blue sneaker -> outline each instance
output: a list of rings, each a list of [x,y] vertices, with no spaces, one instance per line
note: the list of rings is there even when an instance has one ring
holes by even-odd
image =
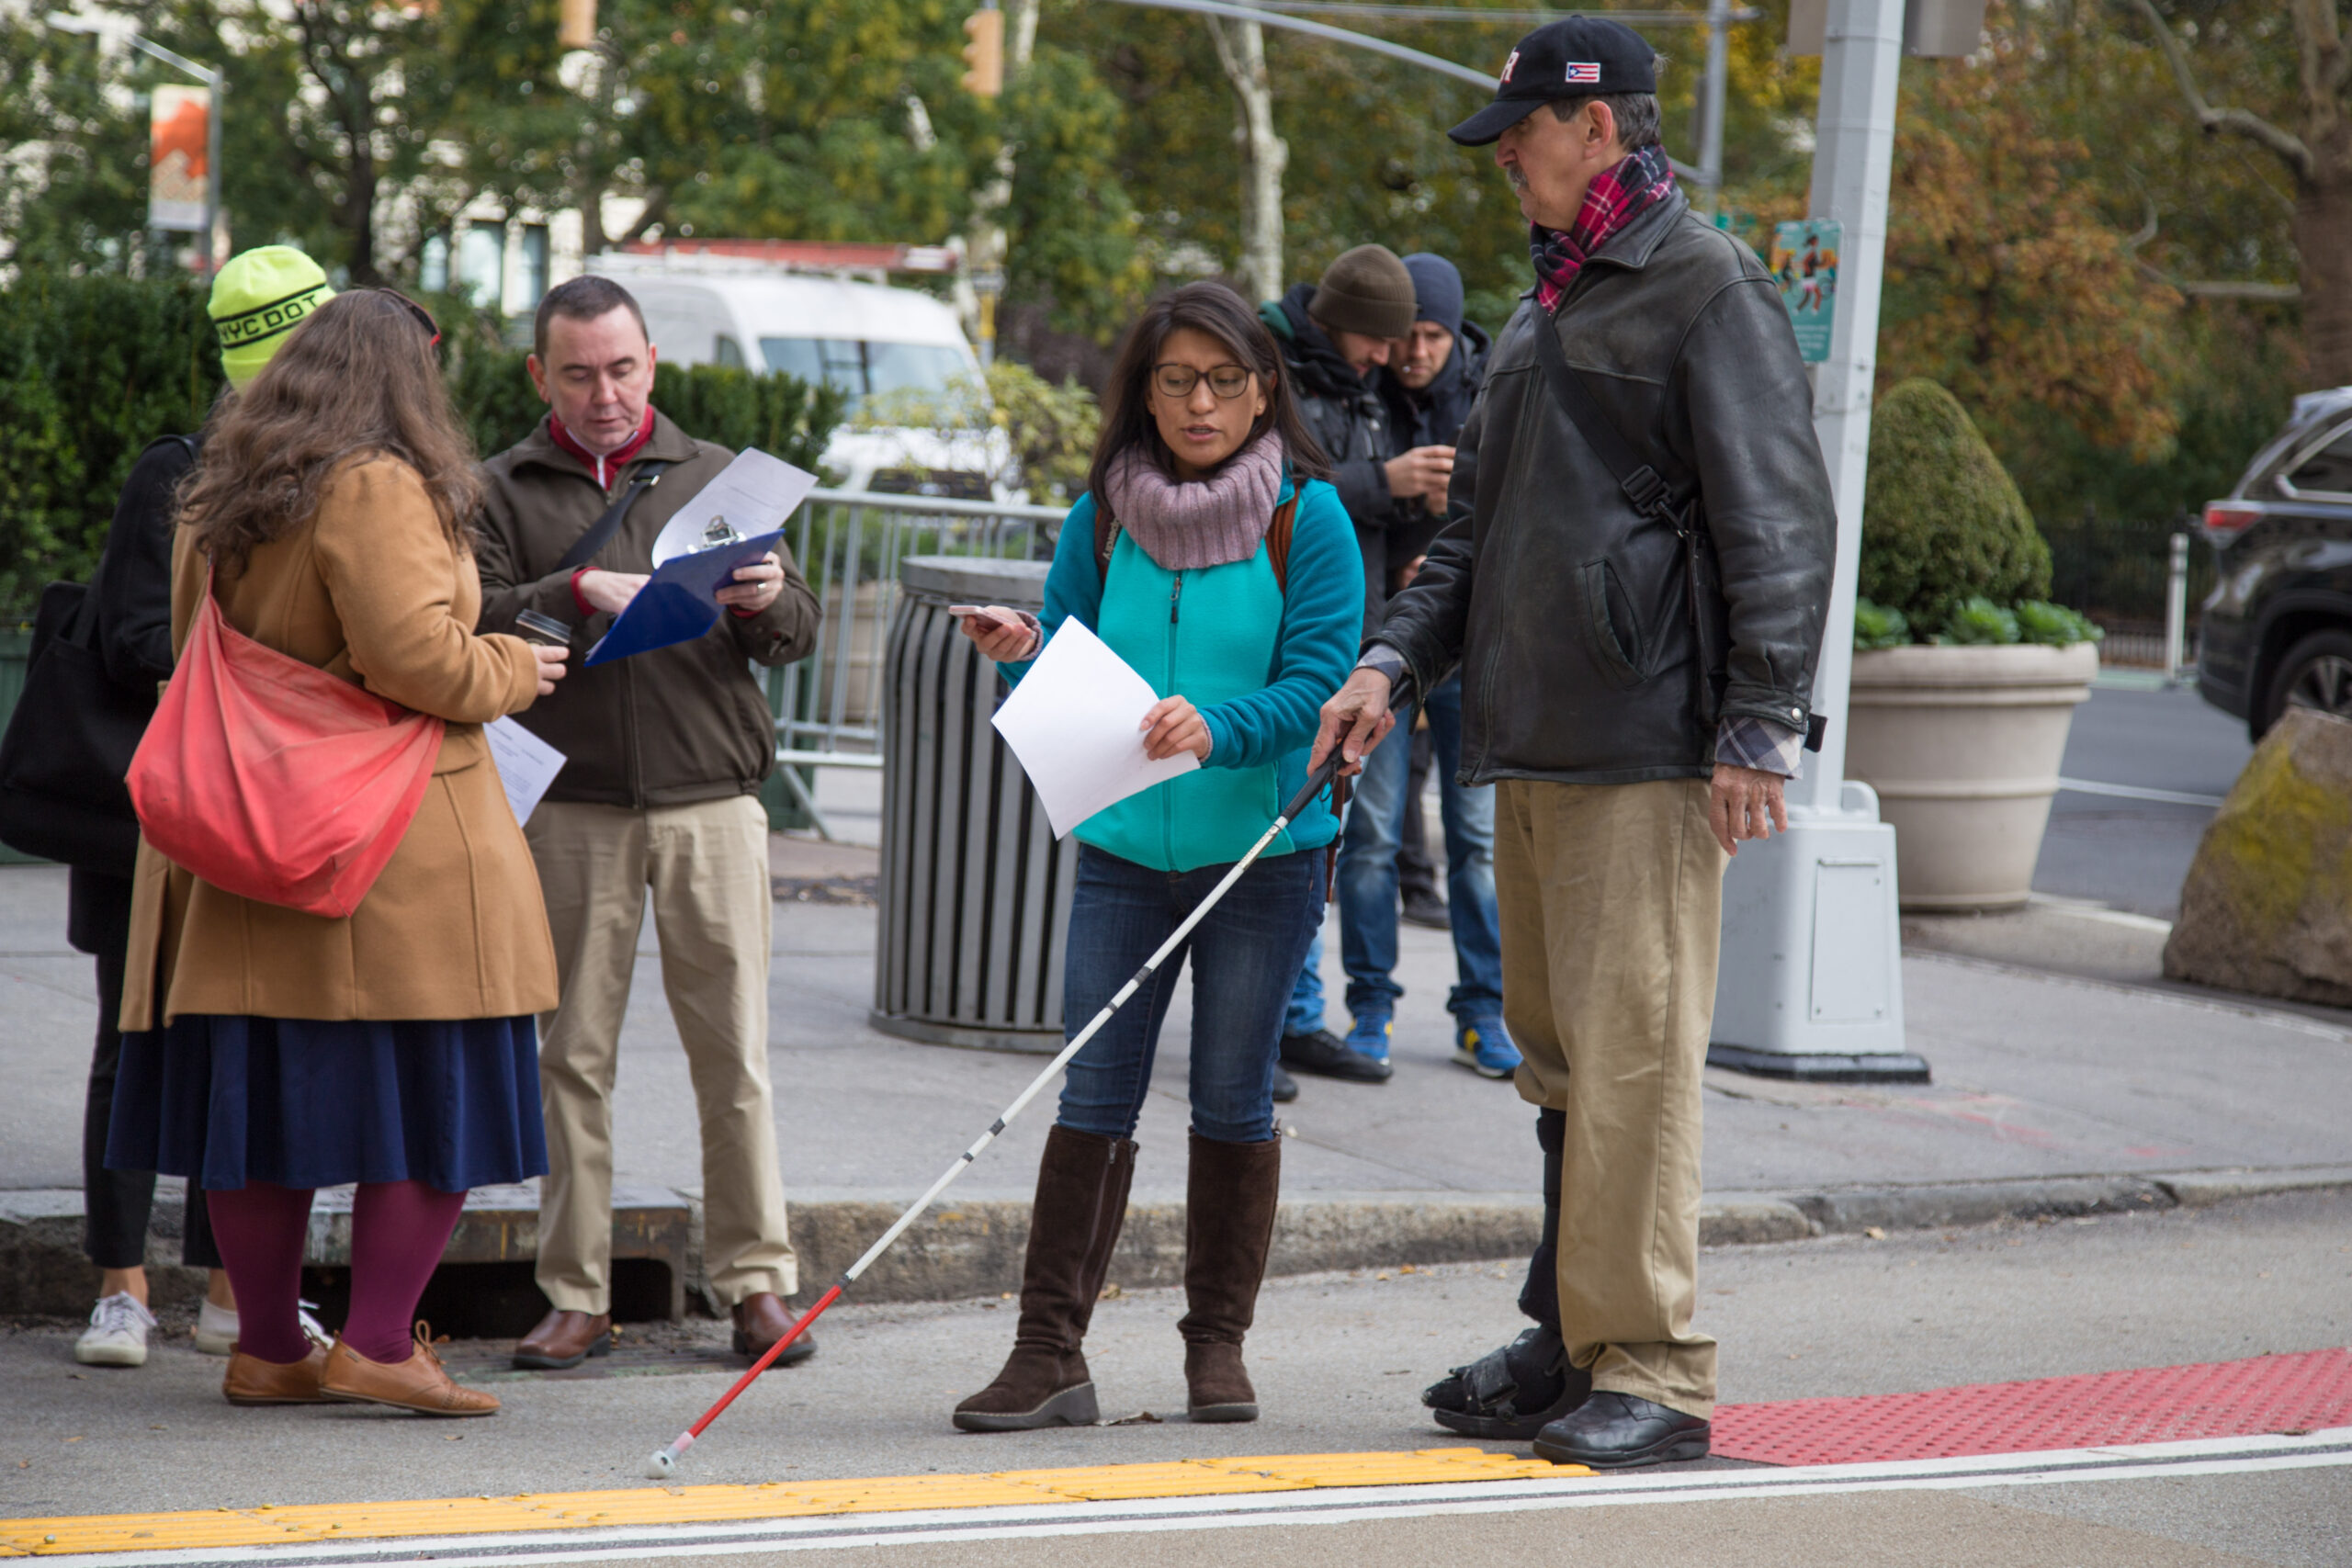
[[[1498,1079],[1510,1077],[1522,1060],[1499,1017],[1490,1017],[1458,1026],[1457,1043],[1452,1060],[1487,1077]]]
[[[1389,1060],[1389,1040],[1393,1025],[1392,1018],[1385,1014],[1366,1014],[1356,1019],[1344,1043],[1347,1048],[1376,1069],[1376,1075],[1370,1081],[1385,1081],[1393,1074]]]

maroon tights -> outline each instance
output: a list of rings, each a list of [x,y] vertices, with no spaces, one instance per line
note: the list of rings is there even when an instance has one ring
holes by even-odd
[[[341,1337],[358,1354],[379,1364],[404,1361],[411,1355],[413,1312],[456,1226],[466,1193],[440,1191],[416,1180],[360,1184],[354,1202],[351,1308]],[[239,1309],[239,1349],[265,1361],[287,1365],[305,1359],[310,1348],[298,1320],[301,1267],[313,1192],[250,1181],[241,1190],[207,1191],[207,1205]]]

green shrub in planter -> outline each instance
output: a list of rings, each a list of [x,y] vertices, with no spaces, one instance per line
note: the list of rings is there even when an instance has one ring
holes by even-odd
[[[1866,597],[1859,597],[1856,604],[1854,648],[1859,651],[1905,646],[1912,641],[1911,630],[1902,611],[1877,604]]]
[[[1978,595],[1964,602],[1947,616],[1943,632],[1936,640],[1940,644],[1959,646],[2001,646],[2016,644],[2020,638],[2018,615]]]
[[[2014,611],[2020,642],[2055,646],[2067,646],[2083,642],[2098,642],[2103,639],[2103,629],[2075,610],[2043,601],[2030,601],[2019,604]]]
[[[1995,607],[2046,598],[2051,583],[2051,557],[2016,484],[1952,394],[1932,381],[1916,378],[1899,384],[1879,401],[1873,416],[1859,581],[1860,592],[1875,604],[1902,612],[1916,635],[1976,642],[1991,640],[1989,625],[1973,619],[1964,628],[1954,624],[1971,600],[1983,599]]]

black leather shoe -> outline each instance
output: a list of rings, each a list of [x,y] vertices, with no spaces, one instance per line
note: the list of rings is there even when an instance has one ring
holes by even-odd
[[[1611,1469],[1702,1459],[1710,1453],[1711,1423],[1635,1396],[1611,1391],[1596,1392],[1572,1412],[1544,1427],[1532,1441],[1535,1454],[1553,1462]]]
[[[1278,1065],[1274,1067],[1272,1077],[1271,1099],[1277,1103],[1288,1103],[1296,1100],[1300,1092],[1297,1083]]]
[[[1525,1441],[1535,1437],[1546,1425],[1576,1409],[1591,1393],[1590,1372],[1569,1366],[1558,1330],[1541,1326],[1526,1330],[1517,1340],[1469,1364],[1453,1369],[1448,1377],[1424,1390],[1421,1398],[1439,1426],[1454,1432],[1487,1440]]]
[[[1295,1071],[1363,1083],[1385,1083],[1394,1071],[1388,1063],[1354,1050],[1326,1029],[1305,1033],[1283,1035],[1280,1047],[1280,1064]]]
[[[1402,918],[1406,922],[1430,929],[1450,931],[1451,926],[1449,908],[1444,898],[1432,892],[1419,888],[1406,890],[1402,897]]]

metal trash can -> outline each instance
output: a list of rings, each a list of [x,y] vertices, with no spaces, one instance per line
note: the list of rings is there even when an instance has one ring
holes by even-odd
[[[995,604],[1034,611],[1040,607],[1048,563],[933,556],[905,558],[883,670],[883,818],[878,897],[880,937],[871,1026],[894,1035],[934,1043],[1052,1053],[1061,1045],[1064,942],[1076,874],[1078,842],[1059,841],[1016,759],[991,727],[1002,682],[945,609],[952,603]]]

